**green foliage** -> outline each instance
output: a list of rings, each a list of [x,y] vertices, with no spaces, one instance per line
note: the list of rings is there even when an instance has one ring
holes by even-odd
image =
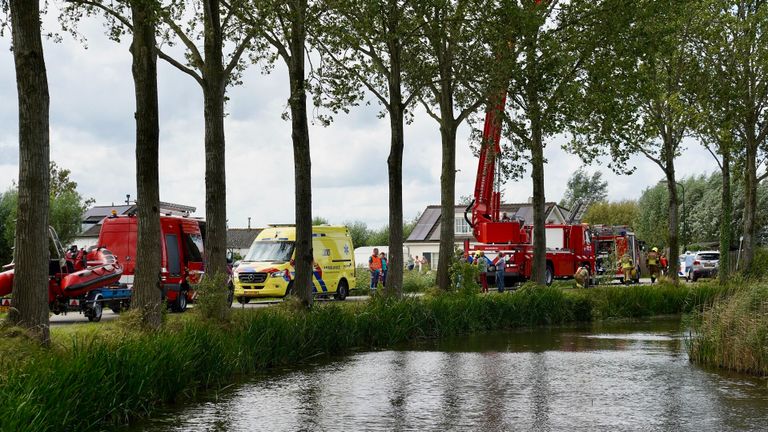
[[[212,276],[203,277],[199,284],[195,288],[197,295],[195,302],[194,313],[199,314],[203,319],[218,321],[224,321],[228,319],[231,311],[231,308],[228,300],[229,296],[229,288],[227,284],[227,275],[219,273]]]
[[[359,247],[367,245],[368,241],[369,231],[366,223],[358,220],[359,221],[348,221],[343,224],[349,229],[349,230],[352,241],[354,247]]]
[[[590,205],[582,220],[591,224],[620,225],[632,226],[638,215],[639,211],[638,201],[632,200],[623,200],[616,202],[610,202],[606,201],[596,202]]]
[[[603,179],[601,171],[595,171],[591,176],[582,168],[577,169],[568,180],[566,190],[562,200],[559,204],[565,207],[571,209],[580,201],[587,203],[592,203],[605,202],[607,195],[608,182]]]
[[[478,282],[480,272],[478,266],[467,262],[463,260],[455,260],[449,270],[451,278],[451,282],[452,288],[460,292],[467,293],[476,293],[480,291],[480,285]]]
[[[768,304],[765,300],[768,296],[768,283],[761,281],[755,284],[735,289],[735,293],[730,297],[721,299],[691,320],[693,330],[691,338],[686,341],[690,358],[697,363],[762,376],[768,376]]]
[[[435,276],[435,272],[421,273],[417,271],[405,271],[403,277],[403,292],[408,293],[423,293],[436,285]]]
[[[329,225],[329,221],[325,218],[320,216],[315,216],[312,220],[312,224],[313,226],[324,225]]]

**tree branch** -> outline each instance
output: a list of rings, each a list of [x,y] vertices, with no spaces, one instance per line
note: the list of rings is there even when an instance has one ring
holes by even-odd
[[[233,53],[231,58],[229,62],[226,66],[224,71],[226,76],[230,76],[234,69],[237,65],[239,63],[240,59],[245,51],[250,45],[251,40],[255,37],[255,31],[251,30],[245,37],[240,44]]]
[[[167,54],[157,47],[154,48],[159,58],[164,60],[182,72],[188,74],[198,82],[201,86],[204,84],[201,76],[196,72],[190,68],[184,65]]]
[[[133,31],[133,26],[128,18],[120,14],[112,8],[108,7],[102,3],[97,1],[87,0],[65,0],[69,3],[73,3],[95,7],[102,10],[109,15],[113,16],[115,18],[132,31]]]
[[[170,14],[166,9],[160,14],[163,20],[173,31],[187,48],[190,52],[197,68],[202,70],[205,63],[197,47],[174,21],[170,18]]]

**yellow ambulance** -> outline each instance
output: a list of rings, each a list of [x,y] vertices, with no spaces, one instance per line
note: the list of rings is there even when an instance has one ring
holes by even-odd
[[[266,298],[283,297],[291,293],[295,272],[293,264],[295,257],[295,225],[270,225],[257,236],[245,257],[233,272],[234,290],[234,297],[242,304],[248,303],[253,298]],[[312,281],[314,295],[319,296],[333,296],[338,300],[344,300],[349,293],[350,284],[355,282],[354,273],[355,269],[353,244],[349,231],[346,226],[334,226],[322,225],[313,227],[313,241],[314,265]]]

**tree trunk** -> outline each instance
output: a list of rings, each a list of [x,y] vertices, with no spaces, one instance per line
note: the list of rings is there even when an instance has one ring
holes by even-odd
[[[158,169],[159,123],[157,77],[157,56],[155,50],[155,6],[146,1],[131,1],[131,7],[133,28],[133,41],[130,49],[132,56],[132,69],[134,81],[136,102],[136,176],[138,200],[138,234],[134,285],[133,289],[132,306],[139,309],[142,317],[142,322],[147,328],[156,329],[162,325],[162,310],[160,284],[161,246],[161,233],[159,215],[159,176]]]
[[[227,220],[226,213],[225,141],[224,122],[224,102],[226,83],[226,77],[224,71],[222,50],[223,40],[220,19],[220,8],[218,0],[204,0],[204,15],[205,37],[204,43],[205,61],[203,78],[206,168],[205,180],[206,186],[206,237],[205,241],[206,271],[210,276],[227,272],[226,251]]]
[[[533,194],[534,244],[532,275],[533,281],[540,285],[546,285],[546,272],[547,268],[546,255],[546,204],[544,184],[544,162],[543,147],[541,127],[537,118],[534,116],[531,120],[532,137],[531,144],[532,168]]]
[[[678,280],[679,254],[678,225],[679,227],[678,207],[677,184],[675,178],[675,174],[673,161],[668,161],[665,172],[666,176],[668,192],[668,220],[669,224],[668,231],[668,243],[669,247],[668,264],[668,275],[676,284]]]
[[[441,123],[440,130],[441,134],[442,150],[441,197],[441,215],[439,257],[437,274],[438,278],[438,285],[441,290],[449,290],[451,286],[449,270],[455,256],[455,203],[456,127],[453,117],[453,101],[452,95],[441,101]]]
[[[48,238],[49,197],[49,98],[47,78],[41,38],[39,1],[35,0],[10,0],[13,52],[15,64],[18,96],[19,128],[19,171],[18,204],[15,244],[15,272],[12,303],[8,318],[10,323],[30,329],[45,346],[50,343],[49,325],[48,286],[49,259],[58,259],[49,255]]]
[[[730,270],[730,263],[731,227],[733,206],[732,201],[730,183],[731,179],[730,168],[730,148],[721,145],[723,155],[721,172],[722,174],[721,217],[720,232],[720,252],[719,269],[718,273],[720,283],[724,284],[728,282]]]
[[[747,128],[745,171],[744,177],[745,191],[744,223],[743,232],[743,250],[739,266],[741,270],[749,271],[754,256],[756,223],[757,199],[757,175],[756,171],[757,147],[756,139],[753,128]]]
[[[304,53],[306,36],[305,21],[307,5],[306,0],[294,0],[289,3],[293,17],[291,21],[291,31],[289,43],[290,55],[289,63],[290,97],[289,103],[291,112],[295,178],[295,220],[296,228],[294,292],[301,300],[305,307],[310,308],[313,302],[312,283],[313,259],[312,236],[311,158],[307,116],[305,70],[305,60]]]
[[[389,97],[389,108],[391,132],[391,142],[390,153],[387,161],[388,167],[389,189],[389,245],[388,268],[385,291],[387,295],[400,297],[402,293],[403,273],[403,235],[402,170],[404,146],[404,108],[402,98],[401,56],[402,52],[402,47],[399,35],[395,30],[400,27],[398,2],[390,0],[388,14],[388,51],[390,59],[390,74],[388,79]]]

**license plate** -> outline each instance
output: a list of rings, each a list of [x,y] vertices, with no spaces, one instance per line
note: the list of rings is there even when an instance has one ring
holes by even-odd
[[[714,264],[712,263],[705,263],[704,266],[705,267],[709,268],[714,267]]]

